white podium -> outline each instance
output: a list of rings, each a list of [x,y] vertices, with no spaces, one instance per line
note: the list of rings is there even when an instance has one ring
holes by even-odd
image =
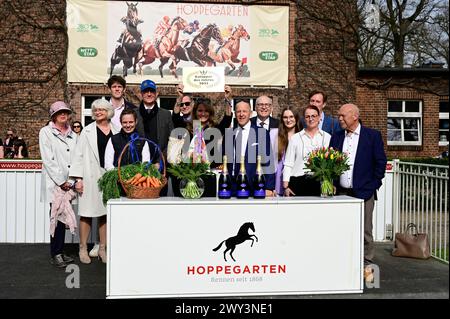
[[[107,289],[106,294],[108,298],[145,298],[270,295],[358,293],[363,292],[363,201],[345,196],[338,196],[331,198],[308,197],[231,200],[208,199],[190,200],[169,197],[150,200],[132,200],[123,198],[108,201],[108,244]]]

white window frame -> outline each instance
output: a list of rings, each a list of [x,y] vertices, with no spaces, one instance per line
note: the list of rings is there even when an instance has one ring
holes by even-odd
[[[395,100],[393,99],[388,101],[387,105],[388,111],[387,119],[393,118],[397,119],[401,121],[401,127],[400,131],[401,133],[402,141],[387,141],[387,145],[392,146],[422,146],[422,134],[423,120],[422,111],[423,107],[423,102],[419,100]],[[404,126],[404,119],[408,118],[416,118],[419,120],[418,131],[418,135],[419,141],[404,141],[404,135],[405,131]],[[394,101],[402,101],[402,112],[389,112],[389,102]],[[419,102],[419,112],[405,112],[406,102]]]
[[[81,118],[80,122],[82,123],[83,127],[85,127],[85,117],[90,117],[92,116],[92,112],[91,108],[86,108],[86,103],[85,98],[88,97],[95,97],[105,99],[107,99],[107,96],[103,95],[89,94],[84,94],[83,96],[82,94],[81,107]]]
[[[449,120],[449,113],[447,112],[439,112],[439,120]],[[449,145],[449,141],[440,141],[440,132],[445,130],[439,128],[439,146],[445,146]],[[445,131],[449,131],[448,129]]]

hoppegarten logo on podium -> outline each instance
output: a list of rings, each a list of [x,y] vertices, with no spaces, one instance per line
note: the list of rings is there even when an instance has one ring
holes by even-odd
[[[257,236],[253,234],[249,234],[248,231],[251,230],[255,233],[255,228],[253,222],[247,222],[240,227],[237,235],[222,241],[217,247],[212,250],[217,252],[221,247],[224,242],[226,247],[223,253],[225,262],[227,261],[226,257],[226,253],[230,250],[230,257],[235,261],[236,261],[232,255],[237,245],[241,244],[247,240],[252,240],[251,247],[253,247],[254,241],[258,241]]]
[[[223,265],[193,265],[187,266],[187,270],[186,274],[189,276],[214,276],[210,278],[210,282],[241,282],[262,281],[264,277],[255,275],[274,274],[286,274],[286,264],[273,264],[229,265],[225,264]],[[247,241],[251,241],[251,247],[258,242],[258,237],[254,234],[255,230],[254,222],[247,222],[241,225],[236,235],[223,240],[212,250],[215,252],[219,251],[224,245],[223,257],[226,263],[231,262],[231,261],[227,256],[231,257],[232,261],[236,262],[233,253],[238,245],[242,244]],[[251,277],[241,276],[235,277],[226,275],[254,275]],[[223,277],[213,277],[215,276],[225,276]]]

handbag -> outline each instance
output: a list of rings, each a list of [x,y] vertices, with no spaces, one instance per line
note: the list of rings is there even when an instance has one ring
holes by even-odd
[[[184,143],[185,143],[184,136],[180,138],[176,138],[171,136],[169,138],[167,152],[167,162],[171,164],[177,164],[181,162],[182,160],[182,155]]]
[[[431,256],[430,251],[430,246],[428,236],[428,234],[424,233],[418,233],[417,226],[413,223],[408,223],[405,233],[396,233],[395,238],[395,247],[392,252],[392,255],[398,257],[405,257],[423,259],[427,259]]]

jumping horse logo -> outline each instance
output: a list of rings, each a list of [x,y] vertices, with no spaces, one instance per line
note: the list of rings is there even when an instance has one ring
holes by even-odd
[[[233,256],[232,254],[235,250],[236,246],[242,243],[247,240],[251,240],[252,242],[251,247],[253,246],[254,242],[253,236],[256,240],[257,243],[259,241],[258,240],[257,236],[253,234],[249,234],[248,231],[250,228],[254,233],[255,231],[254,225],[252,222],[248,222],[246,223],[245,223],[240,227],[237,235],[222,241],[217,247],[212,250],[214,251],[218,251],[221,247],[224,242],[225,242],[226,249],[224,252],[224,257],[225,261],[227,261],[226,256],[226,252],[229,251],[231,252],[229,254],[233,260],[234,261],[236,261]]]

